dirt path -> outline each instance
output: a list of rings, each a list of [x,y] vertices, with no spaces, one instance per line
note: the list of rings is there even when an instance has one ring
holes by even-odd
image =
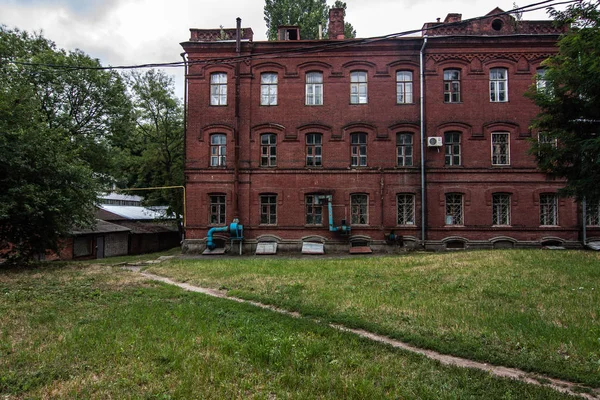
[[[335,324],[329,324],[332,328],[352,333],[371,340],[382,343],[414,353],[420,354],[430,359],[438,361],[442,364],[482,370],[499,377],[512,379],[531,384],[549,387],[557,391],[591,400],[600,399],[600,389],[588,388],[574,383],[523,371],[518,369],[492,365],[462,358],[443,354],[430,350],[415,347],[406,343],[359,329],[354,329]],[[226,291],[199,287],[174,281],[168,278],[141,271],[137,268],[128,268],[135,271],[139,271],[141,275],[149,279],[177,286],[188,291],[201,293],[211,296],[252,305],[297,318],[303,317],[300,313],[292,312],[269,305],[256,302],[228,296]]]

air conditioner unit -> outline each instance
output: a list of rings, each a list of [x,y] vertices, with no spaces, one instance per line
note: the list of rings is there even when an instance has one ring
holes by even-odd
[[[428,137],[427,142],[428,147],[440,147],[443,145],[442,138],[443,137]]]

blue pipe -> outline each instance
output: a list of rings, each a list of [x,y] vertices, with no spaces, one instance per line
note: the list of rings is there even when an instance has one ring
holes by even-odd
[[[214,227],[210,229],[209,230],[207,234],[207,249],[212,250],[216,248],[216,244],[213,241],[213,233],[216,232],[228,232],[229,228],[229,226],[226,226],[222,227]]]
[[[344,224],[338,227],[334,227],[333,216],[332,195],[323,195],[321,196],[317,196],[317,200],[321,200],[323,199],[328,201],[328,206],[329,232],[337,232],[341,233],[346,234],[350,233],[351,229],[349,225]]]

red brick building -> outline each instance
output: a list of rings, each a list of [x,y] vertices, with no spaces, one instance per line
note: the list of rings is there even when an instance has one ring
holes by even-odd
[[[328,40],[303,41],[296,27],[282,27],[279,42],[253,42],[251,28],[240,29],[240,42],[236,42],[236,29],[191,29],[191,39],[182,44],[188,58],[186,152],[187,224],[184,251],[203,251],[209,228],[226,226],[236,217],[244,227],[244,245],[249,252],[261,241],[276,241],[283,249],[299,249],[304,241],[321,241],[327,249],[345,250],[356,244],[384,252],[420,246],[428,248],[537,246],[549,243],[571,247],[580,246],[582,223],[578,204],[555,194],[562,184],[540,173],[528,148],[538,134],[528,127],[539,110],[524,94],[542,72],[541,62],[557,50],[555,44],[561,32],[548,21],[518,21],[497,8],[483,18],[461,21],[461,14],[449,14],[444,22],[425,23],[423,36],[381,38],[377,40],[343,39],[343,12],[332,9]],[[333,212],[333,227],[329,225],[328,200]]]

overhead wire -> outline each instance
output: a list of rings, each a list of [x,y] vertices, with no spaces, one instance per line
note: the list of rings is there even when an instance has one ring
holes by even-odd
[[[569,0],[563,1],[545,0],[491,15],[486,15],[448,23],[440,23],[428,28],[415,29],[373,37],[329,42],[292,49],[273,50],[266,52],[226,57],[208,58],[200,60],[192,60],[161,63],[152,63],[117,66],[87,66],[58,64],[40,63],[7,59],[0,59],[1,62],[30,67],[40,67],[66,71],[81,70],[127,70],[151,68],[169,68],[201,64],[228,64],[242,62],[255,59],[272,59],[326,51],[332,49],[359,46],[370,43],[403,37],[436,29],[462,25],[484,19],[505,15],[535,11],[540,9],[553,7],[558,5],[573,4],[580,0]]]

